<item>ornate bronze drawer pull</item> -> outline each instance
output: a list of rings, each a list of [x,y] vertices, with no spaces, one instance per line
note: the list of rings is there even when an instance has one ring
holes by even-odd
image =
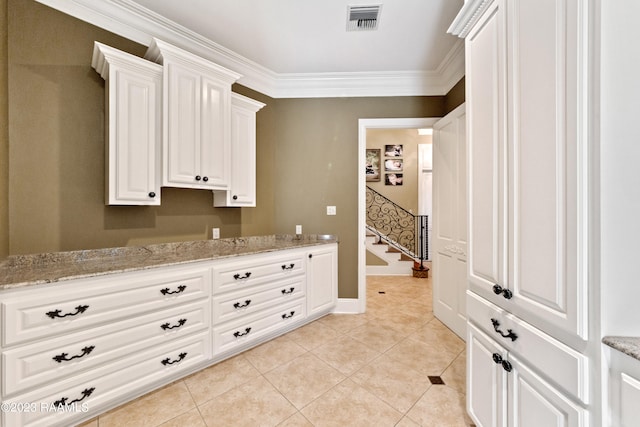
[[[162,364],[166,366],[169,365],[181,362],[187,355],[187,353],[185,352],[179,354],[179,358],[172,361],[170,358],[167,358],[161,361]]]
[[[505,333],[499,329],[500,324],[498,320],[492,318],[491,320],[494,330],[498,333],[503,337],[505,338],[509,338],[513,341],[515,341],[516,340],[518,336],[511,330],[513,329],[507,329],[507,333]]]
[[[178,328],[182,326],[186,323],[187,319],[179,319],[179,320],[176,325],[170,326],[170,322],[169,324],[168,322],[161,325],[161,328],[164,330],[168,330]]]
[[[85,312],[89,307],[88,305],[80,305],[76,307],[75,306],[76,312],[72,313],[68,313],[60,316],[61,310],[55,310],[47,312],[46,315],[53,319],[58,318],[63,318],[69,316],[74,316]]]
[[[176,294],[181,293],[185,291],[187,287],[186,285],[182,285],[178,286],[176,291],[170,291],[170,289],[168,288],[161,289],[160,292],[164,295]]]
[[[83,348],[82,349],[82,353],[78,355],[75,355],[69,358],[65,357],[69,354],[67,353],[62,353],[59,355],[54,356],[52,359],[59,363],[61,363],[64,361],[70,361],[74,359],[81,358],[91,353],[95,348],[95,346],[88,346]]]
[[[241,280],[249,278],[251,276],[251,272],[246,272],[245,275],[241,276],[240,274],[236,274],[233,276],[235,280]]]
[[[239,302],[234,303],[234,308],[237,309],[245,308],[250,305],[251,301],[250,299],[246,300],[245,300],[244,304],[242,304]]]
[[[70,399],[66,397],[61,398],[61,399],[54,402],[54,406],[58,407],[63,405],[65,406],[74,404],[79,402],[90,396],[95,390],[95,387],[91,387],[93,388],[89,388],[82,391],[82,397],[78,399],[75,399],[69,402],[66,402]]]
[[[245,327],[245,332],[242,333],[238,331],[234,332],[233,336],[237,338],[248,335],[250,332],[252,328],[251,327],[247,327],[246,329]]]

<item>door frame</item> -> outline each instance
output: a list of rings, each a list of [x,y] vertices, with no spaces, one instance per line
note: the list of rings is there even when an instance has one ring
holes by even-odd
[[[366,161],[366,137],[367,129],[406,129],[431,128],[441,117],[434,118],[393,118],[371,119],[359,119],[358,124],[358,139],[359,145],[358,168],[358,276],[358,292],[357,309],[360,314],[366,312],[366,236],[365,232],[366,220],[366,181],[362,166]]]

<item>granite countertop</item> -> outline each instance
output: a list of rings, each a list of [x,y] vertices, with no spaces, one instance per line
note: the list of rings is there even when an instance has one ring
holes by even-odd
[[[138,247],[125,247],[12,256],[0,263],[0,291],[27,286],[129,271],[142,270],[155,267],[182,264],[200,261],[217,259],[325,244],[338,242],[337,237],[332,235],[271,235],[261,236],[231,238],[151,245]]]
[[[602,340],[603,343],[617,350],[638,360],[640,360],[640,337],[607,336],[605,336]]]

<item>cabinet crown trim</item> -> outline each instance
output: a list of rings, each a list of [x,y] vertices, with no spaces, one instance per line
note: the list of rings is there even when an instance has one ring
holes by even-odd
[[[464,5],[446,32],[464,39],[475,24],[494,1],[495,0],[468,0]]]
[[[238,80],[242,75],[208,60],[202,57],[160,40],[153,38],[145,55],[145,59],[162,64],[165,59],[187,63],[191,66],[195,66],[208,72],[212,72],[220,78],[231,84]]]
[[[109,76],[109,65],[124,67],[128,69],[135,69],[145,74],[158,75],[162,75],[162,66],[152,62],[128,53],[119,50],[95,41],[92,59],[92,67],[100,74],[103,79],[107,80]]]
[[[256,112],[263,108],[267,104],[252,99],[234,92],[232,92],[231,95],[232,105],[238,105]]]

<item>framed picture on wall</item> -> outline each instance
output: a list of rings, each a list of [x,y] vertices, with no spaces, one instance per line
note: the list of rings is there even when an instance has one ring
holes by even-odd
[[[384,163],[385,167],[385,171],[395,171],[395,172],[404,170],[403,169],[403,160],[401,159],[386,159]]]
[[[403,183],[403,174],[395,173],[390,173],[385,175],[385,185],[396,186],[401,186]]]
[[[402,157],[403,155],[403,145],[385,145],[385,157]]]
[[[381,149],[366,149],[366,166],[365,164],[366,181],[381,181]]]

